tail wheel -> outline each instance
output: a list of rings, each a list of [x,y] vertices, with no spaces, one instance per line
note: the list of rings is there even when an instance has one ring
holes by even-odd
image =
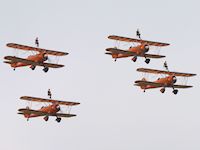
[[[48,67],[44,67],[43,70],[44,72],[48,72],[49,68]]]
[[[137,56],[134,56],[132,59],[133,62],[136,62],[137,58]]]
[[[166,92],[165,91],[165,88],[163,88],[159,91],[162,93]]]
[[[178,91],[177,89],[174,89],[173,92],[175,95],[179,92]]]
[[[145,62],[147,64],[149,64],[150,60],[151,59],[146,59]]]
[[[57,117],[56,120],[58,123],[61,121],[61,118]]]

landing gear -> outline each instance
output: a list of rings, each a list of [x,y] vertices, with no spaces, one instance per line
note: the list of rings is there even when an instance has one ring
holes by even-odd
[[[46,121],[48,121],[49,117],[47,116],[46,115],[43,119]]]
[[[57,117],[56,120],[58,123],[61,121],[61,118]]]
[[[151,59],[146,58],[148,59],[145,59],[145,63],[148,64],[149,64],[150,60]]]
[[[163,88],[159,91],[162,93],[166,92],[165,91],[165,88]]]
[[[15,69],[17,68],[13,68],[13,71],[17,70]]]
[[[44,72],[48,72],[49,68],[48,67],[44,67],[43,70]]]
[[[116,63],[117,59],[117,58],[115,58],[114,60]]]
[[[29,67],[33,70],[35,70],[36,66],[32,65]]]
[[[132,59],[133,62],[136,62],[137,58],[137,56],[134,56]]]
[[[173,92],[175,95],[179,92],[178,91],[177,89],[174,89]]]

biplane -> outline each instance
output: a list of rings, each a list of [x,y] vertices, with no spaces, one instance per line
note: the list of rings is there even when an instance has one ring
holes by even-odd
[[[135,81],[135,86],[138,86],[145,91],[146,89],[161,88],[160,91],[162,93],[166,92],[165,91],[165,88],[171,88],[173,89],[173,93],[176,94],[178,93],[178,88],[182,89],[189,88],[193,87],[194,86],[186,85],[181,85],[175,84],[177,81],[177,76],[184,77],[191,77],[196,75],[197,74],[187,73],[173,72],[161,70],[152,69],[144,68],[138,68],[137,71],[140,72],[146,73],[159,74],[165,75],[165,77],[159,78],[155,81],[151,82],[152,81],[148,81],[144,78],[141,80],[139,80]]]
[[[41,48],[34,47],[23,45],[12,43],[8,43],[7,46],[11,48],[18,49],[18,50],[31,51],[36,52],[36,54],[28,56],[27,58],[21,58],[14,56],[6,56],[3,58],[7,60],[3,62],[9,64],[14,68],[14,70],[18,67],[31,66],[29,67],[33,70],[37,67],[35,66],[40,66],[44,67],[43,70],[44,72],[48,72],[49,68],[60,68],[65,66],[60,64],[46,63],[45,60],[46,62],[49,58],[49,55],[58,56],[64,56],[69,54],[65,52],[53,51],[55,50],[49,50]]]
[[[108,48],[105,50],[109,52],[104,53],[110,55],[114,58],[115,62],[118,58],[132,57],[132,61],[136,63],[137,57],[144,57],[147,64],[150,62],[150,58],[162,58],[166,56],[154,54],[148,54],[146,53],[150,50],[150,46],[162,47],[170,45],[171,44],[166,43],[156,42],[139,39],[137,39],[131,38],[118,36],[114,35],[110,35],[112,36],[108,36],[108,38],[113,40],[125,42],[140,43],[136,46],[131,47],[127,50],[118,49],[117,47],[113,48]]]
[[[64,101],[49,99],[34,97],[27,96],[23,96],[19,98],[22,100],[24,100],[34,102],[50,103],[50,104],[46,106],[42,106],[40,109],[36,110],[30,109],[30,108],[28,105],[26,108],[22,108],[18,110],[18,114],[24,115],[25,119],[26,117],[28,122],[29,118],[38,117],[42,117],[43,115],[45,121],[49,121],[48,120],[50,116],[55,116],[57,122],[60,122],[62,117],[67,117],[65,118],[73,117],[77,116],[74,114],[70,114],[71,107],[77,105],[81,104],[77,102],[72,102]],[[61,106],[59,105],[64,105],[70,108],[68,113],[60,113],[61,111]]]

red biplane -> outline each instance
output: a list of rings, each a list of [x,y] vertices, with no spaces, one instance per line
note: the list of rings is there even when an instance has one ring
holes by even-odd
[[[35,97],[25,96],[23,96],[19,98],[27,101],[36,102],[51,103],[50,105],[41,107],[39,110],[35,110],[31,109],[27,106],[26,108],[19,109],[18,112],[19,110],[18,114],[20,114],[24,115],[25,119],[26,117],[28,122],[29,118],[45,116],[44,117],[43,119],[48,122],[49,116],[54,116],[56,117],[56,121],[59,122],[61,121],[61,117],[68,117],[66,118],[77,116],[74,114],[70,114],[71,106],[79,105],[81,103],[75,102],[70,102],[57,100],[47,99]],[[64,105],[69,107],[69,109],[68,113],[60,113],[58,112],[62,110],[61,109],[60,105]]]
[[[12,48],[27,51],[32,51],[36,52],[36,54],[28,56],[27,58],[21,58],[14,56],[7,56],[3,58],[7,60],[3,62],[9,64],[14,68],[15,71],[15,68],[20,67],[26,66],[30,66],[31,69],[34,70],[36,66],[40,66],[44,67],[43,71],[46,72],[50,69],[48,68],[59,68],[64,67],[64,65],[58,64],[46,63],[45,61],[49,59],[49,55],[60,56],[68,55],[68,53],[64,52],[60,52],[52,50],[50,50],[34,47],[23,45],[12,43],[8,43],[7,46]]]
[[[150,62],[150,58],[162,58],[166,56],[161,55],[151,54],[147,54],[150,48],[150,46],[154,46],[161,47],[170,45],[167,43],[156,42],[139,39],[137,39],[125,37],[118,36],[112,35],[110,36],[108,36],[108,38],[113,40],[126,42],[139,43],[139,45],[132,47],[132,46],[127,50],[122,50],[115,47],[116,48],[108,48],[105,50],[109,52],[104,53],[110,55],[115,59],[115,61],[119,58],[132,57],[132,61],[136,62],[138,56],[139,57],[144,57],[147,64]]]
[[[148,81],[144,78],[141,80],[139,80],[135,81],[135,86],[138,86],[145,91],[147,89],[157,88],[161,88],[160,92],[163,93],[165,92],[165,88],[172,88],[174,94],[177,94],[178,92],[177,88],[190,88],[193,86],[185,85],[179,85],[175,84],[177,81],[177,76],[184,77],[191,77],[196,75],[197,74],[187,73],[174,72],[159,70],[143,68],[138,68],[137,71],[140,72],[148,73],[159,74],[163,74],[168,76],[161,78],[156,79],[158,80],[151,82],[152,81]]]

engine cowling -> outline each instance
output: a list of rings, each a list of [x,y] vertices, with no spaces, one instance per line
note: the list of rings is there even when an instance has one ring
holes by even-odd
[[[145,52],[148,52],[149,50],[149,45],[145,45],[144,48],[145,48]]]
[[[58,104],[56,107],[57,112],[58,111],[60,111],[60,106]]]
[[[43,61],[44,61],[48,60],[48,56],[44,56]]]
[[[176,76],[173,76],[173,83],[176,83],[177,81],[177,80]]]

